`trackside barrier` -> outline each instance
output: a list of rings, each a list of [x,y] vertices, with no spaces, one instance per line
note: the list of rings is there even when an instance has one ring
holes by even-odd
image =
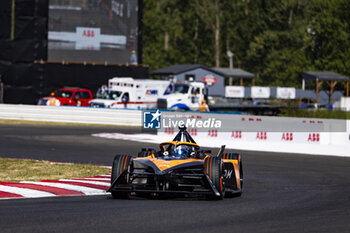
[[[141,126],[141,111],[133,110],[126,110],[104,109],[92,108],[78,107],[48,106],[26,105],[20,105],[0,104],[0,118],[4,119],[25,120],[34,121],[57,122],[74,123],[101,124],[114,125]]]
[[[243,150],[264,151],[327,155],[346,156],[350,156],[350,120],[299,118],[259,116],[231,115],[226,114],[180,113],[174,114],[170,113],[166,113],[162,115],[163,122],[162,129],[158,131],[159,138],[172,138],[177,132],[177,122],[182,121],[186,124],[187,122],[188,131],[201,146],[208,147],[218,147],[225,144],[227,148]],[[206,121],[210,126],[214,125],[218,121],[222,121],[222,127],[197,128],[192,126],[204,125]]]
[[[212,127],[207,128],[189,127],[188,131],[194,138],[201,147],[217,147],[225,143],[228,148],[242,150],[266,151],[311,154],[345,156],[350,156],[350,120],[315,119],[305,118],[272,117],[262,116],[247,116],[226,114],[200,113],[187,113],[190,115],[189,119],[193,124],[193,119],[197,119],[205,121],[209,119],[223,120],[223,128],[219,129]],[[141,126],[143,124],[141,115],[142,111],[136,110],[87,108],[81,107],[67,107],[45,106],[0,104],[0,119],[11,119],[36,121],[80,123],[135,126]],[[153,135],[154,139],[153,142],[168,140],[178,132],[177,126],[171,125],[171,122],[165,117],[166,113],[162,112],[163,125],[157,136]],[[148,139],[144,142],[150,142]]]

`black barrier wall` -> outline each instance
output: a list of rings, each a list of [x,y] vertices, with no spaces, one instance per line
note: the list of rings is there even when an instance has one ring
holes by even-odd
[[[47,60],[47,35],[48,13],[48,0],[0,0],[0,83],[3,82],[3,99],[5,103],[8,99],[10,103],[32,103],[36,92],[36,88],[40,88],[40,80],[42,77],[37,75],[38,71],[32,65],[35,60]]]
[[[35,60],[47,60],[47,35],[48,13],[48,0],[1,0],[0,7],[0,61],[8,61],[14,63],[27,62],[31,63]]]
[[[49,0],[0,0],[0,83],[3,83],[3,99],[4,103],[18,104],[36,104],[39,97],[48,96],[52,91],[66,86],[75,87],[88,88],[94,93],[103,84],[107,84],[107,80],[116,76],[121,77],[148,78],[148,68],[143,66],[78,64],[47,63],[48,53],[48,24]]]
[[[7,0],[1,0],[0,3],[0,40],[2,41],[5,39],[10,39],[11,31],[11,1]]]
[[[4,103],[21,104],[36,104],[40,97],[47,96],[53,91],[60,88],[67,87],[77,87],[90,89],[94,94],[102,84],[107,84],[108,79],[115,77],[132,77],[136,79],[144,78],[148,78],[148,68],[141,66],[127,66],[111,65],[73,64],[51,63],[32,63],[30,64],[14,64],[4,69],[2,69],[0,63],[0,72],[3,70],[2,78],[4,85]]]

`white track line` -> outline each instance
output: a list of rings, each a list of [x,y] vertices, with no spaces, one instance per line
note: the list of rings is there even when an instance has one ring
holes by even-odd
[[[104,190],[87,187],[83,186],[67,184],[62,183],[44,182],[38,182],[24,181],[20,183],[24,183],[34,184],[46,186],[61,188],[75,191],[82,192],[82,194],[89,195],[102,194],[106,194],[106,191]]]
[[[0,190],[3,191],[11,193],[13,193],[21,195],[24,197],[47,197],[56,196],[55,194],[48,192],[41,191],[25,188],[21,188],[9,186],[0,185]]]
[[[100,181],[106,181],[110,182],[112,180],[109,178],[80,178],[85,180]]]
[[[79,180],[68,179],[60,179],[59,181],[75,182],[90,184],[105,186],[109,187],[110,185],[109,183],[96,181]]]

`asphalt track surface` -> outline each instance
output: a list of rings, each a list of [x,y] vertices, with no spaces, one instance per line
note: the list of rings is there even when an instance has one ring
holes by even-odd
[[[134,197],[129,200],[114,200],[107,196],[42,198],[38,199],[0,200],[0,232],[144,232],[285,232],[350,232],[350,158],[257,152],[243,152],[245,180],[243,196],[222,201],[209,201],[192,198],[182,198],[161,200],[155,199],[143,199]],[[115,128],[83,126],[21,125],[0,124],[0,157],[30,158],[70,162],[90,163],[110,166],[115,153],[121,152],[136,153],[144,144],[133,142],[92,137],[92,133],[110,132],[131,133],[139,132],[139,129],[122,127]]]

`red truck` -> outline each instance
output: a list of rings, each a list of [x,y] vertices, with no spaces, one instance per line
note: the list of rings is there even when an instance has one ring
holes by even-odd
[[[37,105],[42,105],[61,106],[89,106],[89,101],[93,99],[93,97],[92,93],[89,89],[71,88],[61,88],[52,93],[50,97],[44,97],[39,99]]]

